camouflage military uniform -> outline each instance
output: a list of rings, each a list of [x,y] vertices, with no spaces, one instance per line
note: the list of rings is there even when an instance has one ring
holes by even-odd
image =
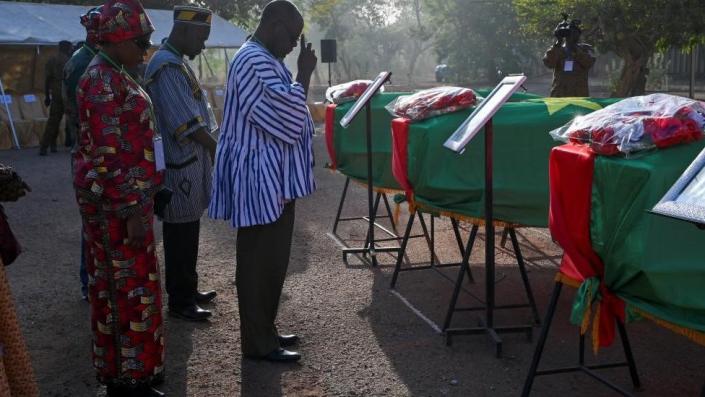
[[[572,51],[559,45],[552,46],[546,53],[543,59],[544,64],[553,70],[553,80],[550,97],[589,97],[588,78],[589,69],[595,64],[595,57],[592,55],[590,46],[586,44],[578,44],[576,48]],[[572,65],[566,63],[572,61]]]

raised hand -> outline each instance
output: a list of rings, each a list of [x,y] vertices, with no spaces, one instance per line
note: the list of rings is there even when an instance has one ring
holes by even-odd
[[[307,43],[303,34],[302,33],[300,40],[300,52],[298,58],[297,64],[298,68],[298,73],[311,77],[310,76],[315,68],[317,63],[317,58],[315,52],[312,48],[312,43]]]

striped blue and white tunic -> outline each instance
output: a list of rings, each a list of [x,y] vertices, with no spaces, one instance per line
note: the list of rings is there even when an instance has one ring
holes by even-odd
[[[157,130],[162,134],[166,164],[164,175],[164,184],[173,191],[171,199],[164,212],[163,221],[171,223],[182,223],[198,221],[209,204],[212,187],[211,182],[212,169],[210,156],[204,146],[188,138],[199,129],[204,129],[208,132],[216,133],[217,123],[212,118],[208,101],[193,71],[182,57],[162,46],[152,57],[145,71],[146,88],[152,100],[156,117]]]
[[[312,143],[314,128],[311,116],[306,104],[306,95],[303,87],[292,80],[292,76],[284,64],[258,43],[248,40],[236,54],[229,68],[223,123],[217,147],[209,214],[212,218],[230,220],[234,228],[272,223],[281,216],[285,202],[309,195],[315,190],[313,171],[314,161]]]

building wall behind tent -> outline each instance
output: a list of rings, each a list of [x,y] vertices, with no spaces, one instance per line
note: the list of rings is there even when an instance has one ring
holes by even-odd
[[[14,46],[0,46],[0,77],[6,90],[15,93],[44,92],[45,66],[50,57],[56,54],[58,50],[56,47]],[[216,85],[224,85],[226,77],[228,60],[225,56],[225,50],[221,48],[204,49],[203,58],[199,57],[190,62],[203,84]],[[228,49],[228,58],[232,56],[237,49]],[[149,58],[157,48],[153,48],[148,55]]]
[[[46,124],[48,110],[43,106],[44,94],[45,66],[48,60],[58,52],[57,46],[37,46],[0,45],[0,74],[7,96],[11,102],[10,111],[20,145],[24,147],[32,147],[38,145]],[[228,59],[233,56],[235,49],[212,48],[204,51],[203,56],[195,59],[191,63],[210,99],[219,125],[222,121],[225,83]],[[0,150],[12,147],[9,119],[3,103],[4,98],[0,98]],[[65,119],[60,130],[59,144],[63,144]],[[156,48],[155,46],[148,54],[150,58]]]
[[[45,66],[50,57],[58,53],[58,47],[12,46],[0,46],[0,77],[5,89],[15,93],[44,92]]]
[[[23,147],[32,147],[38,145],[46,125],[48,109],[44,108],[44,89],[45,65],[49,58],[58,52],[58,47],[15,46],[0,46],[0,75],[5,91],[5,97],[0,98],[0,149],[8,149],[13,145],[11,136],[12,130],[9,120],[11,116],[19,144]],[[64,142],[65,122],[62,122],[57,143],[62,146]],[[9,114],[8,116],[4,102],[8,102]]]

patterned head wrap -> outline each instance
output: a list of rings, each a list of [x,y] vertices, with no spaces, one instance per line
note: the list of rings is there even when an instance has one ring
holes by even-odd
[[[95,7],[85,12],[87,13],[80,17],[80,23],[85,27],[87,34],[86,38],[86,42],[91,45],[95,45],[98,41],[98,34],[100,22],[101,12],[102,7]]]
[[[174,23],[187,23],[195,25],[209,26],[211,25],[212,13],[209,9],[191,6],[174,6]]]
[[[99,39],[101,42],[112,43],[117,43],[137,38],[153,32],[154,28],[141,3],[137,0],[107,0],[103,7],[100,20]]]

